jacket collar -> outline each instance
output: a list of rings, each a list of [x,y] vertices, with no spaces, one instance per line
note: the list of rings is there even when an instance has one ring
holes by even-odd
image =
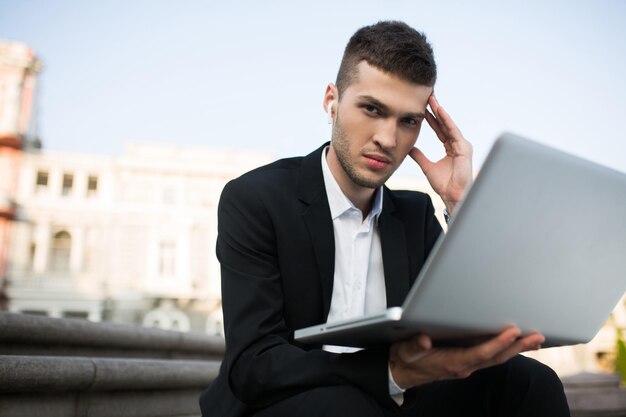
[[[334,269],[335,246],[332,219],[323,179],[321,163],[321,155],[327,143],[303,158],[298,179],[298,199],[304,203],[302,215],[310,236],[319,270],[321,283],[324,318],[328,315],[332,296]],[[396,207],[390,191],[387,187],[383,187],[383,209],[379,218],[379,223],[388,307],[401,305],[409,289],[409,270],[404,227],[403,221],[395,216]]]
[[[403,221],[396,212],[396,206],[391,191],[385,186],[383,189],[383,209],[379,218],[379,228],[382,252],[386,291],[387,307],[400,306],[403,302],[410,288],[409,261],[407,250],[406,233]]]

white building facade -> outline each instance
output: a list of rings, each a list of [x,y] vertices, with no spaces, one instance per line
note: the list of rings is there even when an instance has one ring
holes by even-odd
[[[270,154],[235,151],[192,149],[165,145],[131,144],[120,157],[33,150],[23,152],[16,197],[21,221],[13,223],[10,260],[9,311],[60,317],[85,318],[94,321],[107,320],[186,331],[192,330],[221,334],[222,326],[219,264],[215,255],[217,232],[217,206],[222,189],[229,180],[274,159]],[[615,310],[612,319],[590,344],[543,350],[529,355],[551,365],[560,375],[601,370],[601,356],[614,354],[616,331],[626,329],[626,312],[623,299]],[[426,190],[433,198],[437,215],[442,223],[443,204],[426,183],[404,178],[393,178],[388,182],[391,188]]]
[[[105,320],[150,325],[180,330],[196,330],[219,333],[221,328],[220,278],[218,262],[214,254],[217,234],[217,206],[222,188],[230,179],[271,160],[270,154],[192,149],[165,145],[131,144],[120,157],[113,157],[50,151],[32,151],[23,153],[16,198],[22,220],[13,224],[13,240],[10,259],[9,310],[58,317],[80,317],[96,321]]]

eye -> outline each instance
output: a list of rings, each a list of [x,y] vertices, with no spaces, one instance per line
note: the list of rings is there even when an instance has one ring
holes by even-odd
[[[363,107],[367,113],[371,114],[372,115],[380,115],[380,111],[376,106],[369,104],[364,104]]]
[[[405,125],[413,127],[419,125],[419,121],[413,118],[403,118],[402,120],[401,118],[401,123],[403,123]]]

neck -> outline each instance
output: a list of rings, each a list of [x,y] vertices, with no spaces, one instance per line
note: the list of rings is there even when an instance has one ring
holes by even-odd
[[[367,218],[373,206],[375,193],[376,189],[361,186],[354,183],[347,174],[340,163],[331,145],[326,155],[327,163],[332,174],[344,195],[362,212],[363,219]]]

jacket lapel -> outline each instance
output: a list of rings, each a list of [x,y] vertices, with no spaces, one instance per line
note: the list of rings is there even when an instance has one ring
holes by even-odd
[[[324,319],[327,317],[330,307],[333,287],[335,254],[334,233],[329,205],[325,190],[321,165],[321,153],[328,143],[312,153],[303,158],[298,185],[298,197],[305,205],[302,215],[310,236],[320,274]],[[379,229],[381,241],[387,303],[387,307],[398,306],[402,304],[410,288],[409,266],[404,225],[403,221],[395,216],[395,205],[389,190],[384,186],[383,191],[383,209],[379,218]]]
[[[302,215],[310,236],[320,274],[324,317],[325,320],[330,309],[333,287],[335,254],[334,235],[333,227],[329,205],[325,190],[321,165],[321,153],[328,144],[325,145],[303,158],[298,185],[298,197],[305,205]]]
[[[410,285],[409,268],[404,222],[394,215],[395,209],[395,205],[390,195],[390,190],[384,187],[383,208],[379,218],[379,229],[381,241],[387,303],[387,307],[398,306],[402,304],[409,290]]]

